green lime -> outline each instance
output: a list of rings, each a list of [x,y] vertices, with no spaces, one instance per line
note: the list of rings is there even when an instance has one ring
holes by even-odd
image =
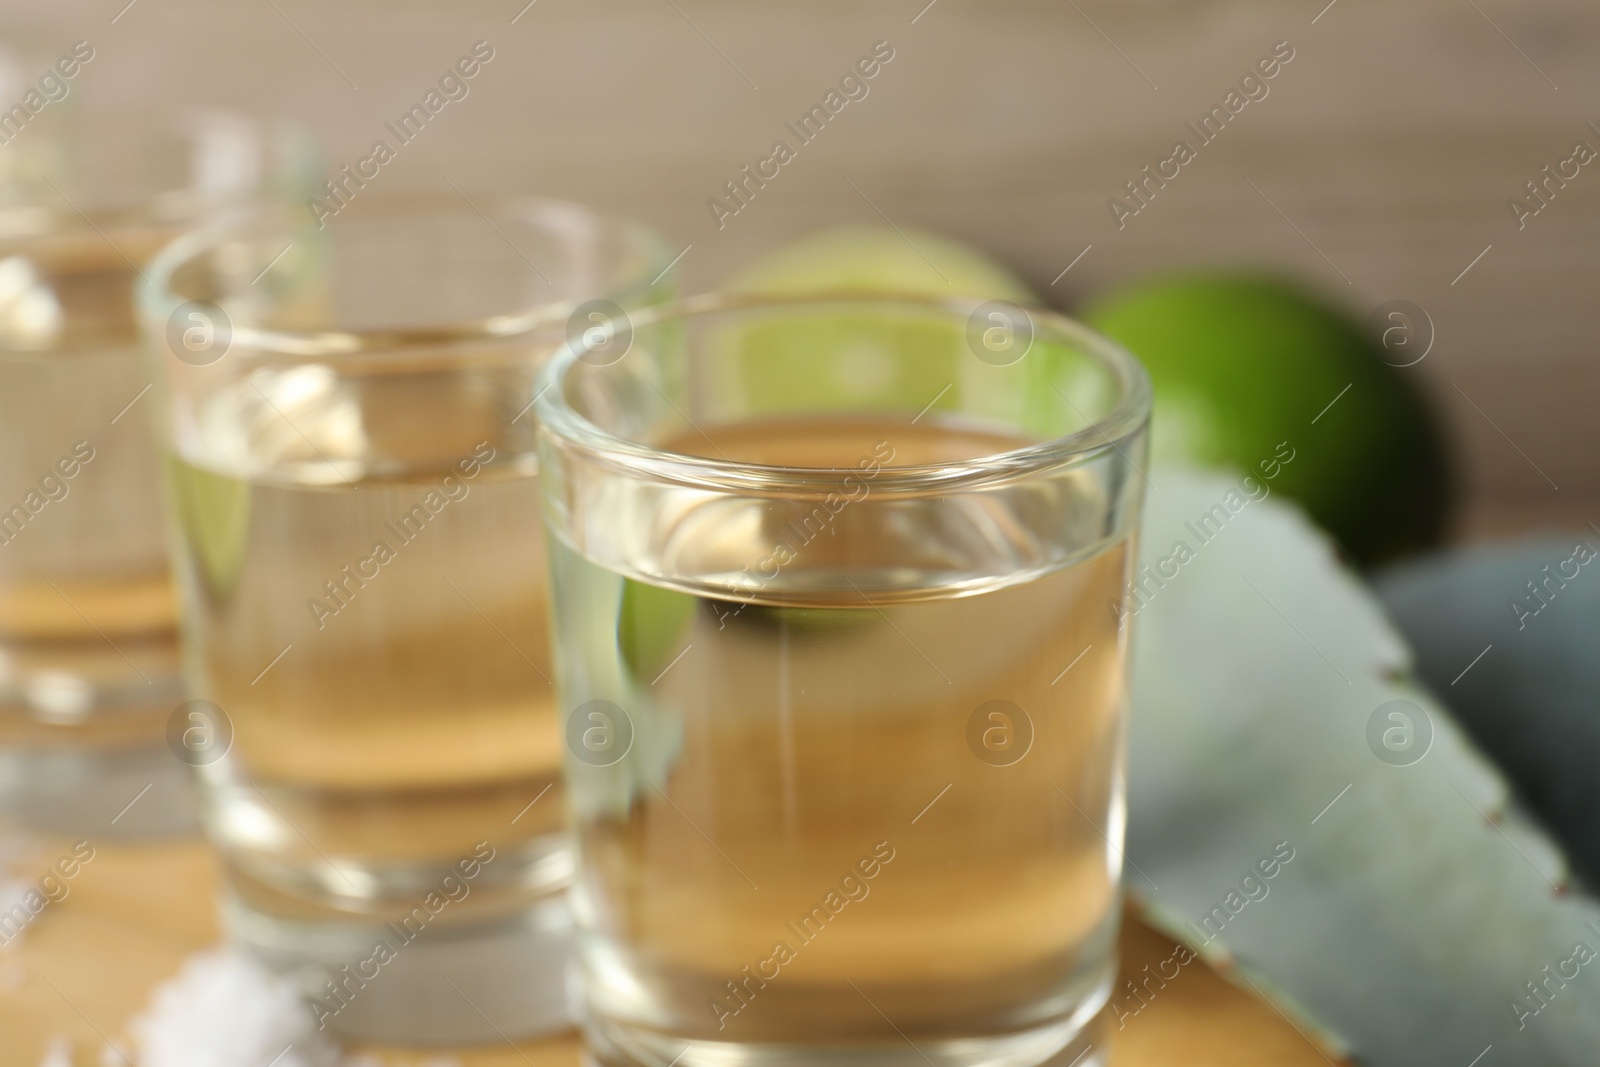
[[[171,494],[186,544],[198,561],[210,594],[224,597],[232,588],[244,563],[250,533],[250,484],[246,481],[192,466],[170,456],[166,466]]]
[[[937,318],[907,309],[822,315],[770,313],[755,323],[734,323],[715,339],[747,411],[764,413],[859,410],[904,411],[909,418],[930,401],[932,411],[987,405],[1013,413],[1024,428],[1045,436],[1064,432],[1052,385],[1059,386],[1083,359],[1057,340],[1038,338],[1016,367],[986,366],[974,352],[970,323]],[[722,288],[731,293],[796,296],[808,293],[876,293],[1002,301],[1031,307],[1039,298],[1022,279],[979,250],[950,239],[914,229],[861,225],[821,230],[768,253],[730,278]],[[750,604],[718,612],[751,625],[786,626],[795,636],[821,636],[849,631],[876,618],[872,610],[795,608]],[[973,393],[987,389],[978,403]]]
[[[1022,304],[1034,304],[1038,298],[1021,279],[981,251],[953,240],[910,227],[851,225],[822,230],[782,246],[743,268],[722,286],[725,292],[785,295],[819,291],[870,291],[1007,300]]]
[[[622,658],[635,678],[652,680],[680,653],[692,619],[697,598],[688,594],[624,577],[618,616],[617,641]]]
[[[766,413],[899,409],[915,397],[912,413],[930,401],[937,411],[957,406],[963,366],[973,359],[965,329],[912,312],[819,316],[798,311],[791,318],[773,313],[757,323],[729,325],[718,339],[748,411]],[[984,253],[956,241],[919,230],[857,224],[815,232],[765,254],[724,282],[725,293],[781,295],[836,292],[960,297],[1031,304],[1037,299],[1025,283]]]
[[[1358,564],[1369,565],[1437,543],[1444,530],[1451,493],[1446,441],[1410,369],[1389,365],[1379,342],[1348,316],[1284,280],[1259,276],[1195,273],[1137,284],[1096,302],[1082,318],[1133,352],[1148,370],[1154,388],[1153,458],[1249,473],[1268,491],[1293,499],[1340,542]]]

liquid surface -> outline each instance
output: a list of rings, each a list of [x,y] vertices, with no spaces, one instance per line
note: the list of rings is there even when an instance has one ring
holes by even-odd
[[[1025,446],[1033,442],[1002,432],[945,422],[931,423],[923,432],[899,422],[886,422],[872,416],[817,418],[775,418],[697,428],[664,444],[665,450],[739,462],[783,467],[859,471],[865,476],[875,460],[883,467],[902,467],[970,461]]]
[[[692,594],[694,575],[669,584],[640,581],[638,574],[709,556],[704,546],[662,542],[658,560],[620,570],[552,540],[558,666],[562,682],[571,788],[582,875],[575,903],[590,1011],[671,1044],[688,1040],[803,1046],[819,1040],[878,1043],[1005,1035],[1061,1022],[1095,1001],[1109,976],[1122,825],[1123,647],[1114,614],[1130,560],[1123,540],[1044,572],[1018,567],[1004,517],[962,501],[927,499],[872,510],[870,494],[841,508],[828,528],[799,530],[781,501],[746,522],[720,525],[717,558],[763,560],[780,541],[793,549],[780,565],[725,599]],[[983,456],[1026,443],[928,421],[917,424],[825,421],[703,428],[674,447],[768,464],[861,469],[863,457],[901,464]],[[850,574],[887,556],[925,576],[890,604],[868,598]],[[942,563],[957,556],[990,576],[981,588],[949,581]],[[701,542],[703,526],[688,515],[670,528]]]

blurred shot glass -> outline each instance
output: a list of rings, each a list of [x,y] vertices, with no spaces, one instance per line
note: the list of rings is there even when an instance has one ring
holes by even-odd
[[[581,1019],[592,1054],[609,1067],[843,1064],[954,1067],[1105,1062],[1091,1030],[1113,982],[1121,865],[1126,627],[1120,624],[1140,507],[1149,393],[1144,371],[1125,353],[1058,315],[992,302],[820,297],[799,299],[701,298],[631,316],[622,356],[577,337],[549,363],[538,398],[560,713],[579,867],[574,890]]]
[[[573,866],[563,828],[559,735],[552,686],[536,455],[535,377],[544,359],[572,333],[598,338],[615,316],[654,301],[670,287],[671,252],[650,233],[575,205],[511,196],[357,194],[332,216],[303,207],[251,214],[179,239],[149,267],[140,305],[147,342],[156,361],[184,623],[186,668],[206,831],[221,853],[226,874],[225,921],[233,938],[301,982],[320,1025],[353,1036],[400,1042],[472,1042],[568,1025],[564,978],[570,936],[564,896]]]
[[[82,106],[72,95],[23,120],[8,112],[0,123],[0,446],[0,809],[32,826],[74,833],[128,836],[169,834],[195,828],[189,773],[169,752],[162,736],[180,696],[175,601],[169,582],[146,368],[138,353],[133,289],[141,264],[163,244],[214,213],[257,199],[291,195],[313,170],[310,144],[295,130],[213,110],[172,114]]]

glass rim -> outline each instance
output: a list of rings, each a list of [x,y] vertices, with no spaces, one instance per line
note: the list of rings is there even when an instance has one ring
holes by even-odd
[[[214,217],[268,201],[276,182],[291,183],[298,179],[300,164],[316,156],[308,129],[286,114],[228,105],[183,103],[151,107],[120,101],[98,100],[49,118],[47,128],[28,131],[28,150],[94,154],[96,170],[117,170],[140,153],[180,145],[189,153],[220,131],[244,133],[263,154],[249,183],[211,189],[193,178],[140,182],[114,195],[77,190],[60,175],[39,175],[25,167],[0,173],[0,259],[46,260],[86,248],[113,253],[129,270],[128,300],[137,315],[138,277],[150,261],[143,249],[158,248]],[[103,338],[64,342],[54,338],[39,346],[15,347],[0,343],[0,364],[71,358],[103,352],[109,347]],[[97,136],[110,128],[129,135],[103,143]],[[139,347],[139,337],[131,335],[115,347]]]
[[[287,365],[312,362],[334,366],[349,362],[371,371],[439,361],[439,346],[505,341],[551,334],[564,327],[571,312],[592,297],[528,304],[499,314],[449,320],[423,326],[326,329],[283,329],[230,320],[232,341],[228,357],[251,363]],[[530,194],[497,192],[471,195],[430,192],[381,192],[365,195],[348,206],[352,218],[415,218],[453,214],[482,216],[497,233],[492,217],[508,219],[522,213],[530,220],[553,213],[583,220],[601,232],[615,233],[643,252],[646,263],[660,270],[649,280],[630,281],[616,291],[596,295],[628,304],[641,303],[675,262],[670,246],[651,229],[629,218],[599,212],[579,202]],[[173,280],[178,271],[215,251],[221,244],[263,220],[306,212],[304,203],[260,202],[219,214],[214,220],[183,233],[160,249],[145,266],[136,285],[138,315],[160,323],[191,298],[174,290]],[[447,360],[453,364],[471,361],[464,355]]]
[[[80,231],[103,238],[102,224],[119,228],[192,226],[199,220],[164,205],[173,198],[206,194],[192,182],[160,182],[141,187],[135,195],[107,198],[103,195],[69,197],[51,182],[47,189],[7,179],[0,190],[0,242],[16,243]],[[104,128],[133,129],[139,136],[134,141],[142,152],[157,141],[184,142],[191,147],[225,126],[248,133],[255,147],[270,143],[274,137],[302,137],[309,151],[313,150],[308,129],[286,114],[218,104],[178,104],[153,108],[117,101],[99,101],[73,111],[69,119],[56,118],[38,135],[44,142],[103,151],[108,147],[94,139]],[[258,189],[251,191],[226,190],[219,194],[234,210],[261,198]],[[99,165],[115,166],[121,159],[99,160]]]
[[[1009,450],[955,462],[884,467],[873,477],[874,492],[946,492],[1008,481],[1089,459],[1111,448],[1128,460],[1122,445],[1147,429],[1153,396],[1147,372],[1135,357],[1123,347],[1065,315],[1046,308],[999,301],[1022,311],[1034,323],[1043,323],[1078,346],[1112,375],[1120,394],[1105,414],[1072,433]],[[605,466],[659,481],[722,492],[762,495],[830,492],[858,473],[855,468],[796,467],[733,461],[667,450],[608,431],[575,410],[565,400],[561,386],[573,369],[582,365],[583,348],[570,339],[547,360],[540,373],[533,403],[541,435],[548,434]],[[726,314],[789,308],[854,306],[864,308],[891,306],[957,315],[964,321],[980,306],[997,302],[973,297],[922,296],[892,291],[828,290],[789,295],[712,293],[683,298],[629,314],[629,330]]]

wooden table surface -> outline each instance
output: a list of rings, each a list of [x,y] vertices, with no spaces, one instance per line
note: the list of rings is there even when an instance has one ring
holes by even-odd
[[[18,941],[0,951],[0,1067],[37,1067],[51,1038],[69,1038],[75,1066],[99,1067],[106,1037],[133,1054],[121,1033],[127,1020],[145,1008],[152,988],[177,972],[186,956],[219,941],[213,902],[219,874],[211,852],[197,841],[153,844],[96,844],[96,856],[71,883],[70,896],[46,908]],[[1117,1067],[1231,1067],[1320,1065],[1329,1062],[1272,1007],[1235,988],[1196,960],[1118,1031],[1115,1022],[1112,1062]],[[571,1033],[551,1038],[452,1051],[465,1067],[576,1067],[581,1042]],[[1132,918],[1121,937],[1124,978],[1172,954],[1173,943]],[[439,1049],[368,1049],[389,1065],[414,1065],[441,1054]]]

